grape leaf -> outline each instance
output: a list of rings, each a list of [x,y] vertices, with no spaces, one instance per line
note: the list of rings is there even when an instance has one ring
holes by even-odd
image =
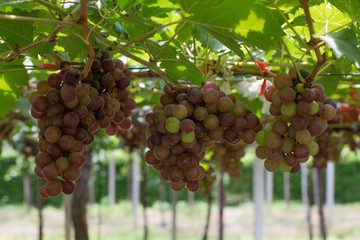
[[[12,48],[17,49],[23,47],[27,45],[33,41],[33,25],[31,22],[14,20],[0,19],[0,36],[11,45]],[[19,15],[23,15],[23,12],[17,11],[15,11],[14,14]]]
[[[163,47],[155,41],[147,40],[145,44],[147,48],[153,57],[158,59],[161,63],[160,64],[161,67],[165,68],[167,74],[170,78],[174,80],[178,80],[184,78],[189,81],[196,85],[200,86],[203,78],[203,74],[195,65],[195,64],[190,61],[181,53],[177,54],[175,47],[171,46],[167,46],[162,52]],[[159,56],[160,50],[162,53]]]
[[[201,28],[197,26],[195,26],[194,30],[194,34],[197,40],[201,42],[201,44],[204,48],[206,47],[207,33],[206,31]],[[209,33],[209,38],[208,45],[211,50],[215,52],[223,48],[224,46],[222,43],[211,35]]]
[[[185,14],[185,18],[189,21],[207,30],[212,30],[211,34],[216,38],[220,35],[223,39],[230,39],[247,42],[248,44],[252,44],[264,49],[280,45],[280,37],[284,35],[284,33],[281,28],[281,23],[278,19],[274,17],[272,10],[254,2],[255,1],[239,0],[218,0],[216,1],[200,0],[195,1],[191,0],[179,0],[182,9]],[[228,44],[223,41],[223,44]]]
[[[163,18],[167,17],[170,13],[178,8],[178,6],[167,0],[144,0],[143,2],[142,11],[142,15],[149,18],[152,17]]]
[[[329,0],[330,3],[335,6],[341,11],[348,14],[351,18],[358,21],[359,19],[360,21],[360,1],[358,0]]]
[[[313,21],[315,32],[320,35],[326,34],[326,33],[339,28],[340,27],[352,21],[349,17],[340,11],[336,8],[332,7],[329,5],[323,3],[319,5],[311,7],[310,8],[309,10]]]
[[[319,38],[325,41],[329,46],[332,50],[337,59],[344,55],[359,69],[360,69],[360,52],[358,48],[359,42],[357,38],[355,33],[349,29],[344,29],[342,30],[337,32],[331,33],[325,36],[319,36]]]
[[[9,70],[17,69],[22,70],[26,70],[22,63],[21,59],[17,59],[11,62],[0,62],[0,101],[2,105],[0,109],[0,118],[4,116],[9,113],[14,104],[15,100],[20,96],[19,89],[20,86],[25,86],[28,80],[28,76],[26,71],[13,72],[9,72]]]
[[[76,36],[70,31],[64,35],[59,37],[58,40],[59,45],[63,47],[68,55],[73,60],[77,58],[81,60],[85,59],[87,56],[87,47],[83,40]],[[83,36],[82,32],[79,31],[78,35]]]
[[[167,75],[171,78],[177,80],[184,78],[194,84],[200,87],[203,79],[203,73],[191,62],[183,54],[179,54],[179,58],[177,59],[167,60],[163,60],[160,65],[160,66],[165,68],[166,70]]]

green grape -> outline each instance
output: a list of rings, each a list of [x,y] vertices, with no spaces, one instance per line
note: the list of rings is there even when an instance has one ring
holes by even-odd
[[[185,143],[190,143],[194,141],[195,139],[195,133],[194,131],[189,133],[181,132],[181,141]]]
[[[306,144],[309,150],[309,155],[313,156],[317,154],[319,151],[319,145],[313,140],[314,141],[310,141]]]
[[[302,130],[298,130],[295,134],[295,138],[298,143],[302,144],[306,144],[311,141],[311,133],[306,129]]]
[[[319,110],[319,104],[316,102],[314,101],[310,103],[310,110],[309,115],[313,115],[317,113]]]
[[[265,125],[264,130],[266,133],[271,133],[272,131],[273,125],[275,124],[276,120],[274,120]]]
[[[233,109],[231,111],[235,118],[241,118],[245,116],[247,112],[247,110],[243,103],[242,103],[238,101],[233,104]]]
[[[174,117],[171,117],[166,120],[166,130],[171,133],[177,133],[180,129],[180,120],[178,118]]]
[[[288,104],[282,104],[281,107],[281,112],[283,116],[290,118],[294,116],[295,116],[296,112],[296,103],[294,102],[292,102]]]
[[[292,166],[287,165],[283,157],[279,162],[279,169],[283,172],[290,172],[290,171],[292,168]]]
[[[260,146],[266,146],[266,141],[267,133],[266,135],[265,131],[261,131],[257,133],[255,139],[256,143]]]
[[[287,153],[291,153],[293,151],[295,144],[294,140],[293,139],[288,137],[283,139],[281,148],[282,152]]]
[[[188,112],[187,108],[185,107],[187,106],[181,105],[177,105],[173,108],[172,109],[172,116],[178,118],[179,120],[183,119],[187,116]]]

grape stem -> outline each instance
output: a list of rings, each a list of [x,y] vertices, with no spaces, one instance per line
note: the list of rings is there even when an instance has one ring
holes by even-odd
[[[85,37],[86,39],[88,35],[89,37],[90,32],[87,22],[88,21],[87,16],[87,0],[81,0],[80,2],[80,6],[81,10],[80,13],[80,17],[78,21],[81,25]],[[88,50],[88,59],[84,68],[81,74],[82,79],[86,78],[91,68],[93,61],[96,56],[92,43],[91,39],[89,38],[86,43]]]
[[[307,45],[300,36],[290,23],[286,17],[274,1],[272,3],[273,8],[274,6],[275,8],[281,16],[288,26],[294,33],[296,35],[300,42],[303,46],[307,46]]]
[[[37,22],[51,23],[61,25],[75,26],[76,24],[72,23],[74,22],[66,21],[62,21],[50,19],[40,18],[36,18],[23,16],[11,15],[0,15],[0,19],[12,20],[19,21]]]
[[[38,3],[46,7],[50,10],[52,10],[58,14],[61,15],[66,16],[67,14],[67,12],[62,9],[57,7],[55,4],[48,2],[44,0],[33,0],[33,1]]]
[[[308,2],[310,0],[299,0],[304,11],[305,16],[308,26],[310,34],[310,41],[307,43],[310,45],[316,45],[319,43],[319,39],[318,39],[314,37],[315,33],[315,32],[312,20],[309,9]],[[325,61],[325,57],[326,57],[325,53],[323,54],[320,53],[320,46],[317,46],[314,48],[317,59],[317,62],[313,70],[306,80],[311,83],[315,78],[318,72]]]
[[[284,47],[289,56],[290,59],[292,63],[295,68],[301,82],[306,83],[306,81],[305,81],[300,73],[296,63],[295,62],[291,55],[289,50],[286,45],[283,39],[281,39],[282,44]]]
[[[207,73],[208,57],[208,53],[209,45],[208,47],[209,39],[209,34],[207,31],[206,46],[205,52],[206,56],[205,54],[204,69],[204,79],[203,83],[205,84],[207,82],[207,78],[208,74]]]
[[[7,57],[2,59],[0,59],[0,62],[4,62],[2,61],[8,62],[12,61],[23,53],[38,46],[53,42],[60,31],[62,29],[63,25],[58,25],[54,30],[47,38],[47,39],[39,41],[32,43],[31,44],[20,49],[17,49]],[[73,18],[80,10],[80,6],[76,6],[63,20],[63,22],[69,22],[69,20]]]

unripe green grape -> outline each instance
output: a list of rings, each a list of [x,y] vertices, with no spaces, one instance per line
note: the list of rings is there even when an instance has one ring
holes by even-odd
[[[207,130],[212,130],[216,128],[219,124],[219,120],[217,116],[213,114],[209,114],[203,122],[204,125]]]
[[[302,144],[306,144],[311,141],[311,133],[306,129],[302,129],[304,130],[298,130],[295,134],[295,138],[298,143]]]
[[[316,102],[314,101],[310,103],[310,110],[309,115],[313,115],[317,113],[319,110],[319,104]]]
[[[69,165],[69,162],[67,158],[65,157],[60,157],[56,159],[55,164],[55,165],[57,169],[60,173],[67,169]]]
[[[272,131],[273,126],[276,121],[277,120],[274,120],[265,125],[264,130],[266,133],[271,133]]]
[[[272,95],[272,103],[277,106],[281,106],[282,102],[281,104],[280,95],[280,90],[275,90]]]
[[[187,106],[181,105],[177,105],[173,108],[172,109],[172,116],[178,118],[179,120],[183,119],[187,116],[188,112],[187,108],[185,107]]]
[[[317,154],[319,151],[319,145],[314,140],[309,142],[305,145],[307,145],[309,149],[309,155],[313,156]]]
[[[181,132],[181,141],[185,143],[192,143],[190,142],[194,141],[195,137],[195,133],[194,131],[190,133]]]
[[[267,134],[263,131],[261,131],[257,133],[255,139],[256,143],[260,146],[266,146],[266,140]]]
[[[293,151],[295,144],[294,140],[293,139],[288,137],[283,139],[281,148],[282,152],[287,153],[291,153]]]
[[[292,168],[292,166],[287,165],[283,157],[279,162],[279,169],[283,172],[290,172],[290,171]]]
[[[166,120],[166,130],[171,133],[177,133],[180,129],[180,120],[175,117],[171,117]]]
[[[205,120],[208,115],[208,112],[206,108],[202,106],[199,106],[195,108],[194,113],[193,113],[196,120],[201,121]]]
[[[247,110],[243,103],[242,103],[238,101],[233,104],[233,109],[231,111],[232,115],[233,114],[235,118],[241,118],[245,116],[247,112]]]
[[[292,102],[288,104],[282,104],[281,107],[281,111],[282,115],[284,115],[286,117],[290,118],[294,116],[295,116],[296,112],[296,103],[294,102]]]

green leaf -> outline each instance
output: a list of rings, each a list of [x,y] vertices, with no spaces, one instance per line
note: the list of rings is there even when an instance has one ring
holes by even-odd
[[[11,45],[11,47],[15,49],[23,47],[27,45],[33,41],[33,25],[31,22],[14,20],[0,19],[0,36]],[[23,12],[17,11],[15,11],[14,14],[19,15],[24,15]]]
[[[143,16],[148,18],[152,17],[163,18],[167,17],[172,11],[177,10],[178,6],[167,0],[145,0],[143,1],[142,12]]]
[[[161,62],[160,66],[166,70],[166,74],[172,79],[177,81],[182,78],[184,78],[189,81],[196,85],[200,86],[203,78],[203,74],[195,65],[195,64],[188,60],[182,53],[178,54],[176,52],[176,48],[172,46],[168,46],[162,51],[163,47],[154,41],[148,40],[145,43],[145,45],[151,54],[155,59],[155,57]],[[162,52],[159,56],[160,50]]]
[[[86,58],[87,56],[87,47],[83,40],[76,36],[70,31],[69,30],[66,34],[58,38],[58,42],[60,46],[62,46],[65,50],[65,52],[69,55],[70,59],[74,60],[74,59],[78,58],[82,60]],[[78,31],[79,36],[83,36],[82,32]]]
[[[348,14],[351,18],[356,20],[360,20],[360,1],[356,0],[329,0],[330,3],[335,6],[341,11]]]
[[[194,34],[197,40],[201,42],[202,47],[206,48],[207,32],[201,28],[197,26],[195,26],[194,30]],[[210,34],[209,33],[209,38],[208,45],[211,50],[215,52],[222,49],[224,46],[220,41],[216,39]]]
[[[280,45],[280,37],[284,35],[284,33],[281,28],[281,23],[278,19],[274,17],[274,11],[252,1],[244,0],[219,0],[215,1],[201,0],[194,1],[192,0],[179,0],[181,6],[184,12],[186,13],[185,18],[189,21],[201,27],[207,31],[211,31],[211,34],[217,39],[220,35],[222,39],[231,39],[235,41],[243,41],[249,44],[255,45],[260,48],[267,49]],[[222,43],[227,44],[223,40]]]
[[[340,27],[351,22],[353,20],[346,15],[340,11],[338,9],[324,3],[319,5],[315,6],[309,8],[310,13],[313,20],[314,29],[316,33],[316,34],[321,35],[325,34],[339,28]]]
[[[120,10],[125,11],[129,11],[131,8],[132,7],[140,3],[142,1],[140,0],[118,0],[117,3],[118,7],[119,5]]]
[[[18,69],[25,70],[21,60],[17,58],[17,60],[10,62],[0,62],[0,100],[1,104],[0,113],[0,118],[4,116],[9,113],[14,104],[15,100],[20,96],[19,91],[19,87],[26,85],[28,80],[28,76],[26,71],[14,72],[7,72],[10,70]]]
[[[360,52],[358,48],[359,42],[357,38],[355,33],[349,29],[343,29],[343,30],[323,36],[319,36],[319,38],[325,41],[332,50],[337,59],[344,55],[359,69],[360,69]]]
[[[184,78],[194,84],[200,87],[203,79],[203,73],[191,62],[182,54],[179,54],[179,59],[167,60],[163,60],[160,65],[160,66],[165,68],[166,70],[167,75],[171,78],[175,80],[180,80],[178,79]]]
[[[192,28],[192,24],[190,23],[186,23],[185,25],[178,34],[176,38],[179,42],[186,42],[191,39],[193,30]],[[183,24],[178,24],[176,27],[175,31],[179,31],[178,30],[182,25]]]

